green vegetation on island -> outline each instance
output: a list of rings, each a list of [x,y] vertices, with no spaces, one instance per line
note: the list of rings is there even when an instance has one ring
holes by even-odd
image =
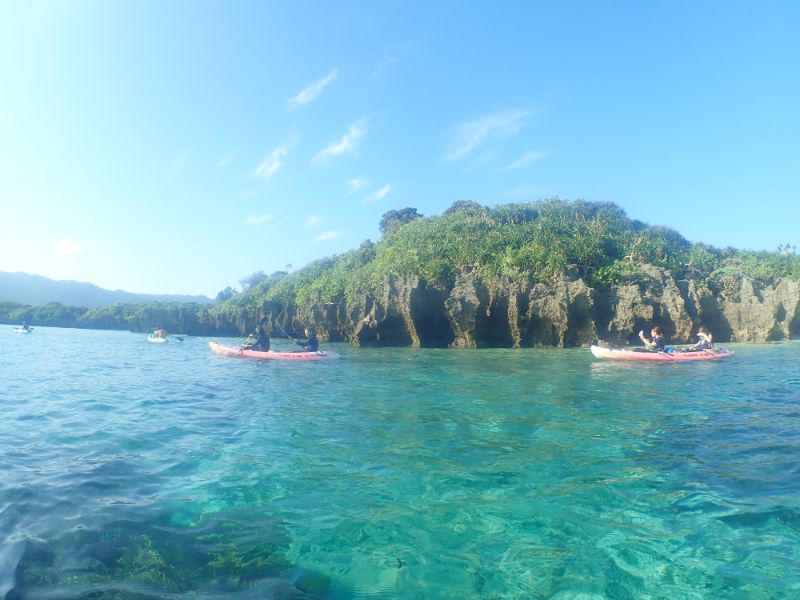
[[[744,277],[763,287],[783,278],[800,280],[800,260],[792,246],[780,246],[776,252],[718,249],[702,243],[691,243],[675,230],[630,219],[622,209],[612,203],[552,199],[522,204],[508,204],[490,208],[471,201],[457,201],[440,216],[424,217],[411,208],[386,213],[380,223],[382,238],[377,244],[367,240],[360,247],[345,254],[320,259],[290,274],[283,272],[253,275],[245,290],[215,307],[215,311],[237,311],[255,307],[266,301],[301,304],[313,297],[323,302],[336,302],[372,292],[390,276],[416,276],[433,285],[451,285],[457,274],[468,271],[485,278],[527,279],[542,283],[570,274],[598,287],[635,283],[648,276],[642,266],[651,265],[670,271],[676,279],[693,279],[717,292],[735,285]]]
[[[160,324],[171,332],[206,335],[243,333],[271,307],[273,314],[310,304],[354,306],[358,299],[373,294],[391,277],[417,277],[428,285],[444,288],[452,286],[459,274],[470,273],[486,281],[500,280],[546,283],[562,278],[581,279],[594,288],[604,289],[647,280],[649,267],[657,267],[669,272],[676,281],[692,280],[715,295],[736,288],[744,278],[763,288],[784,279],[800,281],[800,258],[791,245],[777,245],[776,252],[721,249],[688,240],[671,228],[650,225],[631,218],[614,203],[551,199],[528,203],[506,204],[491,208],[472,201],[457,201],[440,216],[423,216],[413,208],[387,211],[380,222],[381,239],[377,243],[367,240],[350,252],[319,259],[294,272],[280,271],[269,275],[259,272],[241,280],[241,293],[229,287],[219,293],[215,305],[157,302],[117,304],[93,309],[69,307],[56,303],[35,307],[0,302],[0,322],[18,323],[25,319],[32,324],[146,331]]]

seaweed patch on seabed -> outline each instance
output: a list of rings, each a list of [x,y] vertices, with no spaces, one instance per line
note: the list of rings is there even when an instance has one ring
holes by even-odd
[[[5,588],[5,600],[66,599],[91,598],[95,600],[141,600],[191,598],[205,599],[220,598],[257,599],[270,598],[284,600],[329,598],[330,580],[320,574],[291,565],[284,557],[289,538],[279,526],[256,527],[242,515],[218,514],[204,517],[193,527],[177,526],[167,517],[144,522],[124,521],[112,522],[98,530],[80,529],[52,541],[21,541],[11,566],[12,580]]]

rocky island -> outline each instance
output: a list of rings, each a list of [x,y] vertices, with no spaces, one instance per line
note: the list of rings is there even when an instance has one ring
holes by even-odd
[[[771,253],[721,249],[687,241],[676,231],[630,219],[618,205],[606,203],[552,199],[490,208],[471,201],[458,201],[440,216],[425,217],[412,208],[388,211],[380,222],[381,238],[376,244],[368,240],[344,255],[323,258],[292,273],[255,274],[242,280],[243,291],[224,290],[214,305],[164,303],[122,304],[89,310],[57,305],[34,307],[0,304],[0,320],[54,325],[146,331],[159,324],[174,332],[199,335],[244,335],[260,322],[275,332],[298,333],[307,325],[315,326],[320,339],[357,345],[469,348],[500,347],[566,347],[587,345],[597,338],[614,344],[638,343],[637,331],[658,324],[672,343],[689,343],[700,324],[710,327],[719,342],[764,342],[800,338],[800,258],[788,244]]]
[[[382,238],[376,245],[368,241],[350,254],[320,261],[292,274],[280,273],[262,277],[228,302],[239,319],[235,325],[242,331],[252,322],[261,319],[276,329],[300,330],[304,324],[316,324],[321,338],[361,345],[475,348],[485,347],[582,346],[598,338],[616,344],[638,343],[637,331],[658,323],[673,343],[690,342],[700,323],[710,328],[718,341],[761,342],[800,338],[800,259],[788,245],[773,253],[721,250],[688,241],[675,231],[632,220],[615,204],[548,200],[533,203],[506,205],[491,209],[469,201],[457,202],[441,216],[424,218],[411,208],[386,213],[381,223]]]

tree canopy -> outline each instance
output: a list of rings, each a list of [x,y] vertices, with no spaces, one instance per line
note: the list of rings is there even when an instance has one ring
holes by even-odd
[[[385,212],[379,224],[379,229],[382,235],[386,235],[394,229],[423,216],[414,208],[407,207],[399,210],[392,210]]]
[[[490,278],[528,279],[543,282],[568,274],[581,277],[594,286],[610,286],[636,282],[647,276],[643,266],[652,265],[668,270],[678,279],[692,279],[716,289],[730,287],[732,278],[747,277],[760,284],[769,284],[781,277],[800,279],[800,260],[790,247],[782,246],[778,252],[749,252],[730,249],[720,250],[704,244],[690,242],[675,230],[629,218],[623,209],[611,202],[568,201],[556,198],[527,203],[504,204],[491,208],[470,200],[455,201],[443,214],[425,217],[410,207],[386,212],[379,223],[383,236],[377,244],[367,240],[359,248],[341,255],[320,259],[266,286],[256,286],[254,291],[264,299],[302,302],[312,298],[332,302],[372,291],[390,276],[417,276],[432,284],[445,285],[453,282],[458,273],[468,271]],[[243,297],[230,302],[246,302]]]

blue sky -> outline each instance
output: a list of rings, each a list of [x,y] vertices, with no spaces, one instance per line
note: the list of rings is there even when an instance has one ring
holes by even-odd
[[[132,292],[214,294],[251,273],[298,268],[315,259],[355,248],[365,239],[377,240],[379,219],[387,210],[413,206],[426,215],[439,214],[457,200],[470,199],[489,206],[554,197],[615,202],[633,218],[675,228],[689,239],[723,247],[773,250],[785,243],[800,245],[800,67],[800,2],[457,2],[180,2],[37,1],[9,0],[0,4],[0,269],[82,281]]]

